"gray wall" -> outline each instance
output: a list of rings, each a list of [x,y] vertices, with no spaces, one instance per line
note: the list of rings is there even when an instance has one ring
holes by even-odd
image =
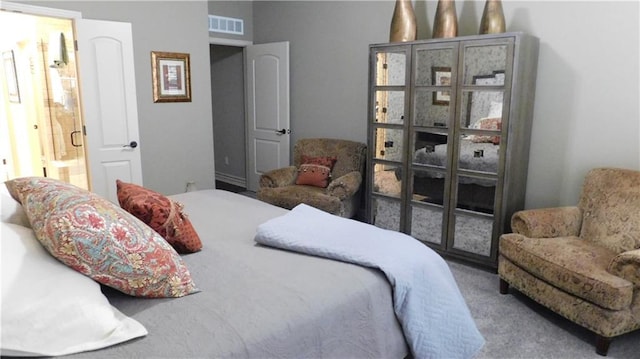
[[[239,35],[220,33],[210,33],[210,36],[218,38],[225,38],[237,40],[252,41],[253,37],[253,5],[252,1],[232,0],[234,1],[208,1],[208,14],[236,18],[244,20],[244,35]]]
[[[292,144],[298,139],[309,137],[331,137],[366,142],[367,132],[368,44],[388,41],[390,19],[393,11],[393,2],[338,1],[256,1],[254,5],[254,43],[290,41],[290,89]]]
[[[144,177],[145,184],[157,190],[169,193],[182,191],[186,177],[195,179],[201,189],[213,185],[213,149],[211,97],[206,16],[208,11],[219,15],[244,18],[246,28],[248,12],[253,18],[250,38],[255,42],[291,41],[291,115],[292,143],[302,137],[325,136],[366,141],[366,129],[368,44],[387,42],[394,1],[256,1],[252,8],[244,1],[208,2],[72,2],[40,1],[40,5],[82,11],[85,18],[108,19],[133,22]],[[509,31],[524,31],[540,38],[541,43],[526,204],[528,208],[576,203],[585,171],[596,166],[610,166],[640,169],[639,52],[639,3],[626,1],[502,1]],[[182,104],[152,104],[149,54],[150,50],[191,52],[194,103]],[[480,1],[457,1],[460,35],[471,35],[477,32],[484,2]],[[420,39],[430,37],[437,1],[419,2],[415,5]]]
[[[623,167],[640,169],[639,54],[639,2],[589,1],[502,1],[509,31],[524,31],[540,38],[541,42],[526,203],[527,208],[576,204],[584,175],[591,168],[601,166]],[[256,1],[254,5],[254,43],[290,40],[291,54],[291,111],[292,143],[303,137],[326,136],[366,141],[368,44],[387,42],[394,2],[385,1],[363,2],[299,1]],[[456,1],[460,36],[477,34],[484,3],[480,1]],[[415,3],[419,39],[429,38],[437,1]]]
[[[144,186],[163,193],[172,194],[185,191],[187,181],[194,180],[198,189],[214,188],[214,164],[209,56],[207,12],[207,3],[203,1],[159,1],[155,2],[141,1],[27,1],[28,5],[32,5],[78,11],[82,13],[82,18],[128,22],[132,23],[139,123],[143,179]],[[150,51],[190,53],[192,102],[178,103],[154,103],[152,97],[151,63]]]

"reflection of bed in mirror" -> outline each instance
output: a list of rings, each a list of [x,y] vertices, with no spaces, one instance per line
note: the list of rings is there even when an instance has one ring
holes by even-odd
[[[497,131],[501,130],[503,95],[502,91],[491,89],[483,89],[482,86],[504,85],[504,71],[499,70],[487,75],[478,75],[473,77],[473,84],[478,86],[477,90],[469,92],[469,97],[465,98],[465,102],[462,127],[477,130],[490,130]],[[497,174],[500,136],[492,135],[469,134],[462,136],[459,142],[458,168],[466,170]],[[496,180],[466,176],[459,176],[457,192],[457,207],[487,213],[493,213]],[[414,174],[413,194],[425,198],[421,200],[439,204],[443,203],[445,181],[443,172],[439,172],[426,169],[415,169]],[[413,161],[414,164],[435,166],[442,168],[448,168],[446,138],[438,144],[423,146],[417,137]]]
[[[468,170],[492,173],[497,173],[498,153],[499,146],[493,143],[493,138],[487,140],[482,136],[473,135],[463,138],[460,142],[459,167]],[[487,213],[492,213],[493,209],[496,181],[468,176],[459,176],[458,183],[458,196],[457,207]],[[443,204],[445,178],[443,172],[430,170],[426,169],[417,169],[413,171],[414,175],[413,194],[423,197],[425,201],[439,204]],[[414,164],[435,166],[445,168],[447,157],[447,144],[438,144],[432,148],[424,147],[414,151]]]

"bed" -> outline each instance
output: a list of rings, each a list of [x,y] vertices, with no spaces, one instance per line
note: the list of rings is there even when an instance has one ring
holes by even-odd
[[[410,353],[401,326],[394,312],[392,288],[382,271],[353,264],[283,250],[257,244],[254,239],[257,227],[266,221],[283,216],[289,211],[244,196],[221,190],[206,190],[169,196],[172,201],[181,203],[202,242],[202,249],[197,252],[180,256],[198,288],[190,294],[177,298],[141,298],[128,295],[104,285],[99,287],[112,309],[121,332],[132,329],[129,339],[123,335],[116,344],[111,340],[94,347],[80,347],[77,353],[62,353],[74,358],[113,358],[134,357],[197,358],[210,357],[264,358],[277,357],[306,358],[404,358]],[[23,236],[34,235],[19,206],[3,192],[3,240],[8,230]],[[3,304],[14,290],[3,283]],[[20,353],[8,350],[3,346],[3,355]],[[3,243],[3,261],[8,247]],[[3,329],[7,328],[3,315]]]
[[[471,135],[463,136],[459,142],[458,168],[471,171],[497,174],[498,169],[498,163],[500,136],[490,135]],[[458,207],[492,214],[495,192],[496,181],[490,179],[468,176],[458,176]],[[414,194],[424,197],[428,202],[443,204],[444,188],[444,172],[430,170],[426,168],[414,169]],[[436,145],[419,148],[414,152],[413,165],[422,165],[448,169],[447,159],[447,143],[441,143]],[[482,118],[471,128],[489,130],[500,130],[500,118]],[[396,176],[399,181],[402,177],[402,171],[396,171]]]

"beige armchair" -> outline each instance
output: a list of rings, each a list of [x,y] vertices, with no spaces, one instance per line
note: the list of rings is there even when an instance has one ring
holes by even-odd
[[[590,171],[586,176],[578,206],[569,207],[526,210],[514,213],[511,224],[514,233],[501,235],[499,246],[499,261],[500,293],[507,294],[510,286],[573,322],[590,330],[596,334],[596,353],[606,355],[611,341],[614,337],[640,328],[640,171],[620,169],[601,168]]]
[[[294,145],[294,165],[287,167],[273,170],[263,174],[260,179],[257,194],[258,199],[284,208],[291,209],[300,203],[304,203],[330,213],[349,218],[354,217],[360,207],[361,201],[361,186],[363,178],[366,155],[366,144],[346,140],[332,139],[301,139]],[[306,169],[303,165],[303,159],[329,157],[335,158],[335,163],[330,173],[330,178],[326,187],[312,185],[296,184],[300,173]]]

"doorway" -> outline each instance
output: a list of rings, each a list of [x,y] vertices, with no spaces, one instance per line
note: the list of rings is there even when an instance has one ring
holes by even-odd
[[[246,160],[245,127],[244,60],[244,48],[240,46],[210,44],[210,66],[211,70],[212,114],[214,144],[215,182],[221,182],[246,189]],[[221,184],[215,187],[225,186]]]
[[[27,176],[42,176],[58,179],[89,190],[83,122],[80,109],[76,62],[74,46],[73,20],[5,11],[0,11],[0,31],[3,35],[0,44],[3,65],[0,84],[0,131],[1,135],[0,157],[2,161],[2,180]]]
[[[221,181],[253,191],[257,191],[259,178],[261,174],[271,170],[288,166],[290,162],[289,75],[289,42],[268,43],[256,45],[230,43],[236,41],[225,41],[227,46],[220,46],[215,39],[210,38],[210,54],[214,139],[215,171],[216,181]]]

